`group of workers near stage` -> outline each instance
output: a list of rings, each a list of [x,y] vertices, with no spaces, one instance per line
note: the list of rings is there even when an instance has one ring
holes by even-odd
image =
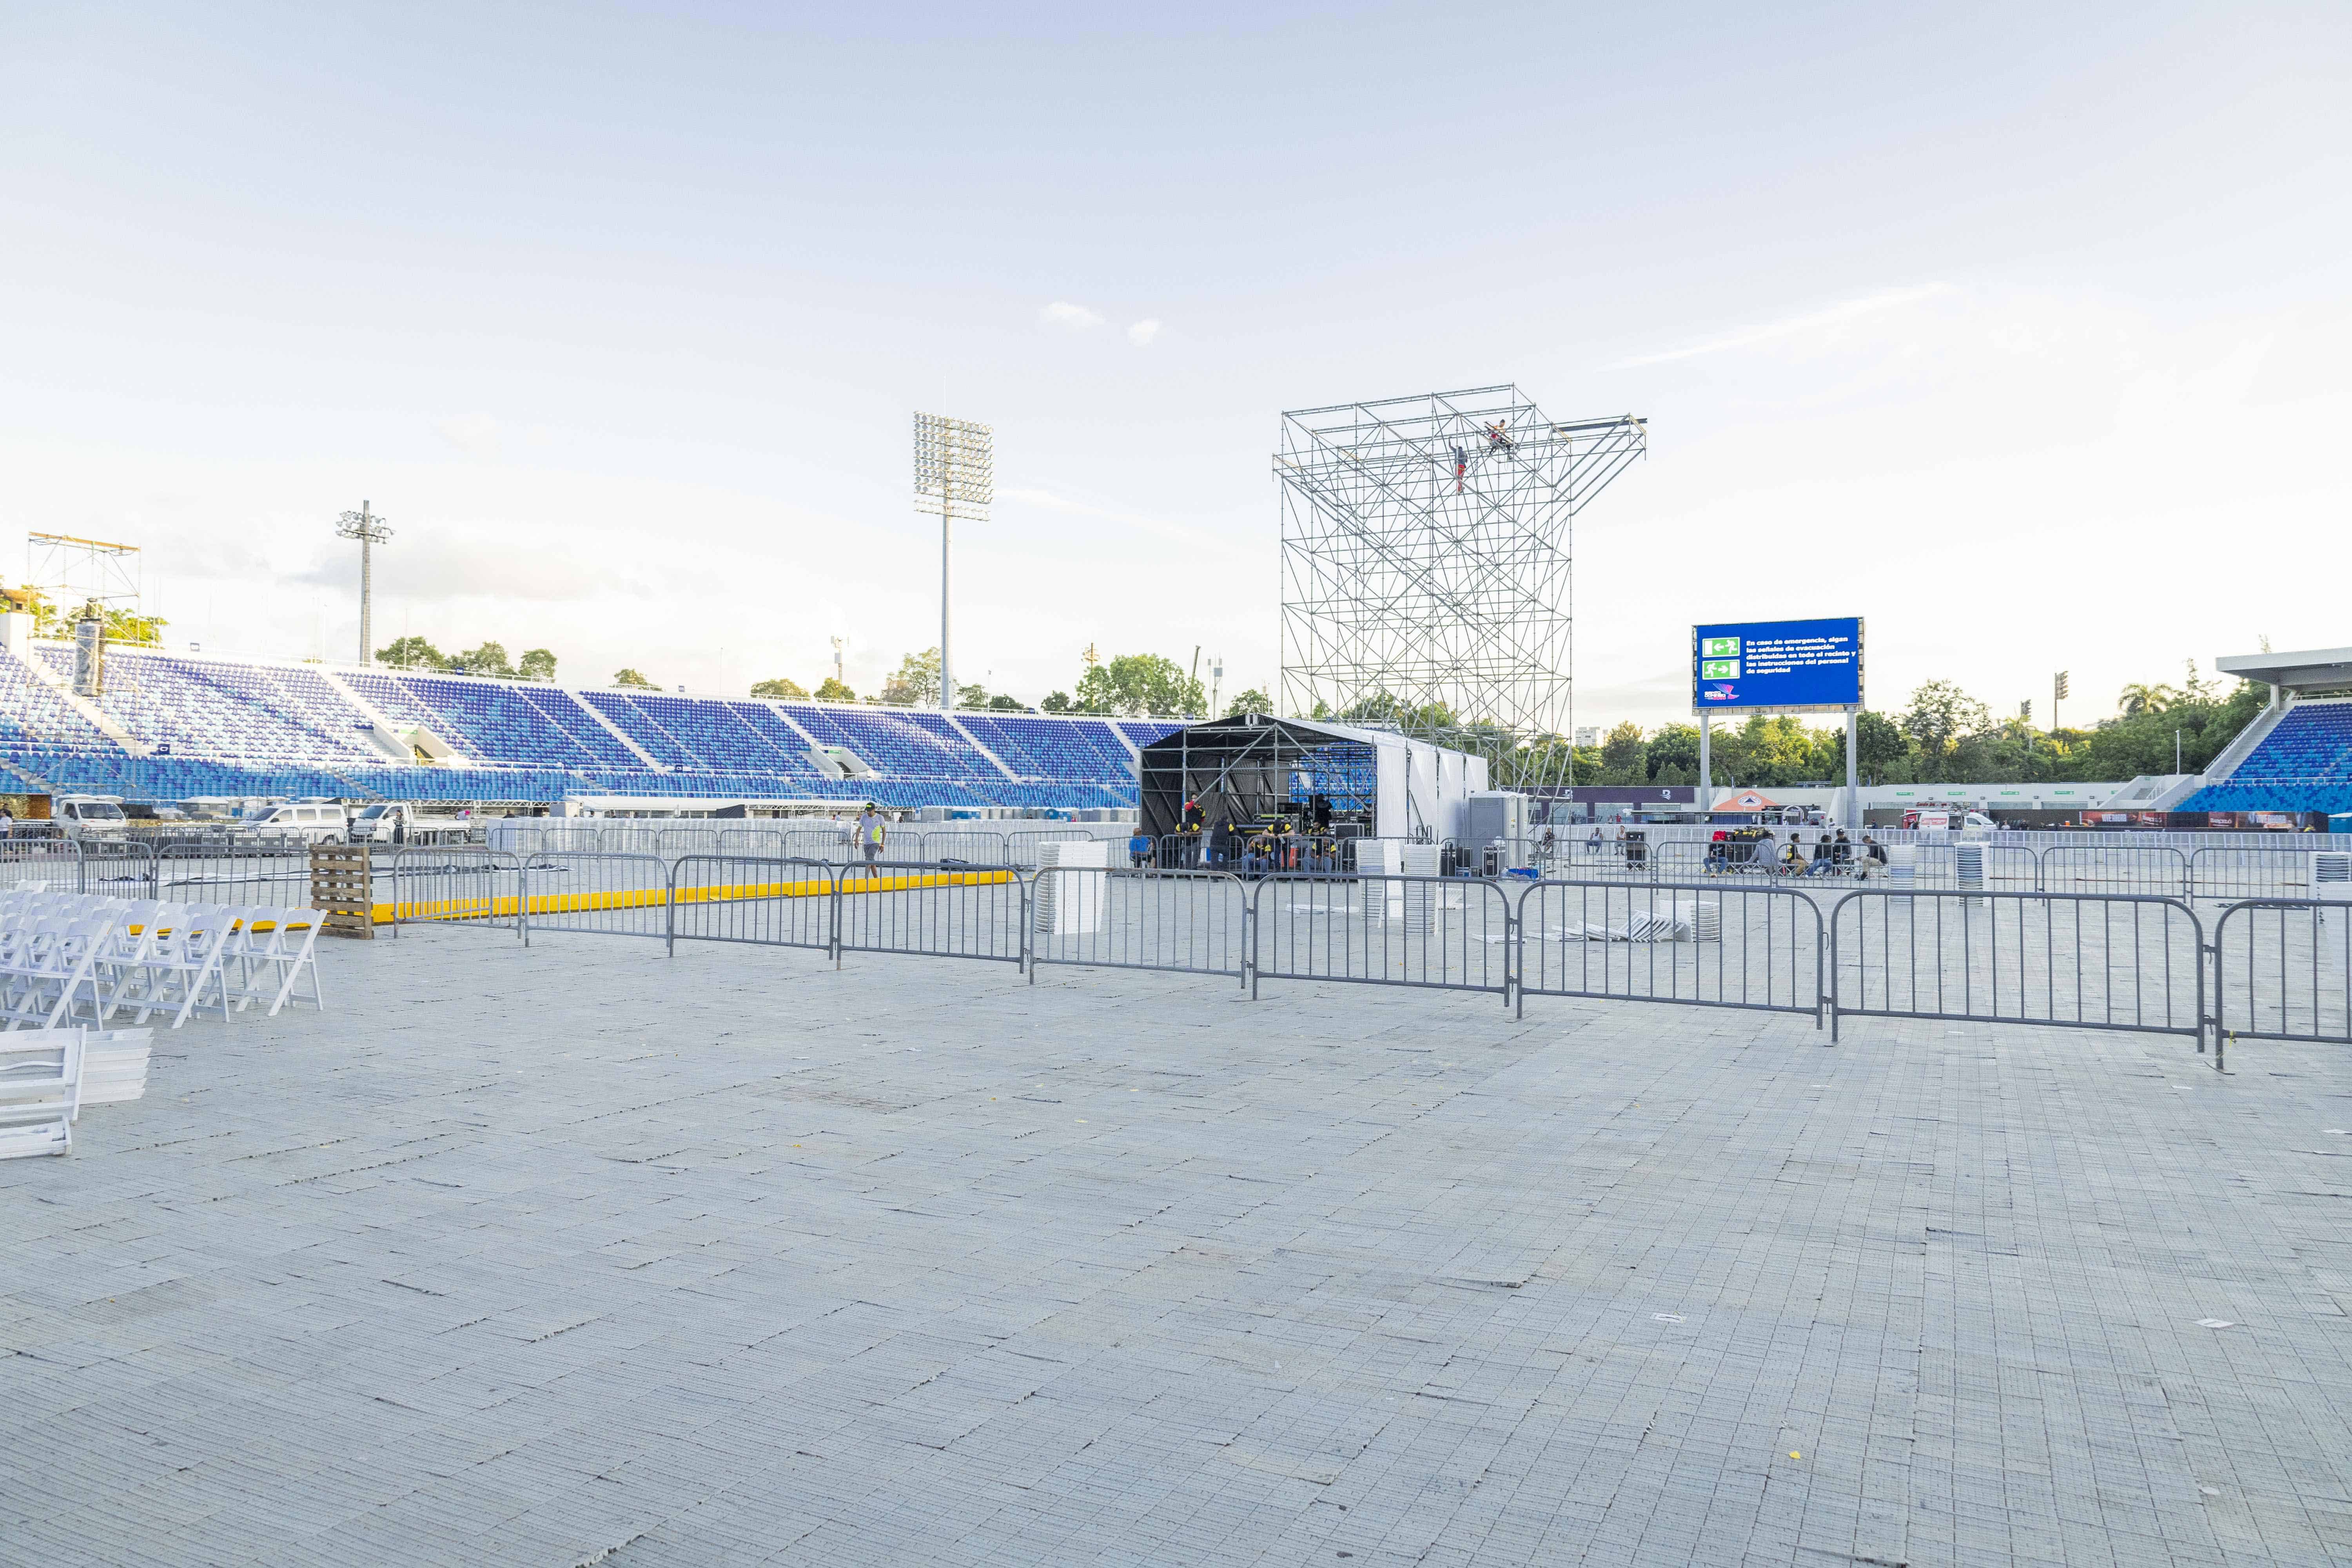
[[[1769,828],[1719,830],[1713,833],[1704,868],[1710,875],[1739,869],[1776,875],[1815,877],[1852,875],[1865,880],[1874,868],[1885,867],[1888,858],[1884,847],[1865,832],[1858,844],[1850,841],[1844,829],[1822,833],[1809,852],[1800,835],[1792,832],[1786,845],[1777,847]]]
[[[1130,862],[1139,867],[1155,860],[1164,868],[1221,868],[1246,875],[1268,875],[1280,872],[1334,873],[1344,870],[1338,836],[1332,828],[1333,813],[1328,798],[1318,795],[1295,814],[1280,814],[1255,822],[1205,824],[1205,811],[1197,800],[1185,801],[1177,835],[1160,839],[1156,847],[1139,832],[1130,843]]]

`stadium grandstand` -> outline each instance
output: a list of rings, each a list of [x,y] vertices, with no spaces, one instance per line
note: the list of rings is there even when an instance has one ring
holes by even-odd
[[[871,801],[898,811],[929,806],[1080,809],[1134,807],[1136,749],[1179,727],[1175,721],[984,711],[954,713],[829,702],[687,696],[638,689],[590,689],[431,672],[205,656],[110,644],[101,693],[76,694],[72,644],[19,638],[0,651],[0,755],[20,789],[107,794],[140,800],[268,796],[549,805],[581,796],[635,796],[830,805]]]
[[[2199,777],[2188,781],[2161,807],[2180,812],[2282,812],[2341,814],[2352,812],[2352,647],[2226,657],[2214,661],[2220,672],[2272,686],[2272,702]]]

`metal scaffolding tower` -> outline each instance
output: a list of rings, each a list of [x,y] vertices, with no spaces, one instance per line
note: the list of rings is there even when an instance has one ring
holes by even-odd
[[[1575,516],[1646,447],[1646,420],[1628,416],[1556,424],[1514,385],[1503,385],[1286,412],[1274,466],[1282,493],[1282,703],[1286,713],[1381,725],[1489,758],[1493,784],[1514,788],[1572,784],[1571,528]]]

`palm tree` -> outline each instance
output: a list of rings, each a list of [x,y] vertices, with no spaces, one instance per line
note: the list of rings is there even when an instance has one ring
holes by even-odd
[[[2124,717],[2137,717],[2162,712],[2179,700],[2179,695],[2170,686],[2137,683],[2126,685],[2119,696],[2119,707]]]

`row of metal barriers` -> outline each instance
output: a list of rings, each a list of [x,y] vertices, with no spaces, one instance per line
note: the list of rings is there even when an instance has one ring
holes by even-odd
[[[2171,846],[2084,845],[2032,846],[1960,841],[1898,846],[1915,887],[1970,891],[2119,892],[2156,894],[2210,901],[2314,896],[2319,851],[2352,848],[2344,839],[2326,837],[2293,846],[2185,849]],[[1727,858],[1721,844],[1674,840],[1639,845],[1561,844],[1547,866],[1557,874],[1571,878],[1677,881],[1696,879],[1771,879],[1777,873],[1775,863]],[[1838,864],[1836,880],[1851,880],[1857,872],[1885,878],[1890,868],[1856,858]],[[1820,830],[1798,829],[1802,843],[1810,848]]]
[[[511,928],[523,942],[550,930],[645,938],[801,948],[823,953],[883,952],[1010,963],[1034,976],[1050,966],[1155,970],[1221,977],[1255,994],[1269,982],[1333,982],[1492,993],[1522,1016],[1528,996],[1631,1000],[1807,1015],[1834,1040],[1846,1019],[1875,1017],[2055,1026],[2186,1036],[2220,1066],[2232,1037],[2352,1043],[2352,906],[2313,900],[2246,900],[2202,914],[2182,898],[2147,894],[1683,883],[1276,874],[1250,880],[1218,872],[885,863],[869,866],[741,856],[663,857],[419,848],[376,857],[376,918],[398,926],[456,921]]]

